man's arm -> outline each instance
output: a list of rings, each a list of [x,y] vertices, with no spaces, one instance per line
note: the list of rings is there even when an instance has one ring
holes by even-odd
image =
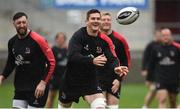
[[[81,54],[82,49],[83,45],[83,40],[80,33],[75,33],[70,40],[68,48],[68,60],[74,63],[82,63],[86,65],[93,65],[93,57],[89,56],[85,56]]]
[[[0,75],[2,75],[4,79],[3,80],[9,76],[12,72],[15,67],[15,60],[12,49],[12,43],[13,43],[11,39],[8,43],[8,56],[6,64],[2,74]]]
[[[119,59],[122,66],[126,66],[130,68],[131,60],[130,51],[129,46],[127,42],[124,37],[117,32],[113,31],[113,35],[117,40],[118,42],[116,46],[115,45],[116,48],[115,49],[118,59]]]
[[[44,93],[46,86],[47,83],[50,79],[54,71],[55,65],[55,60],[52,50],[49,46],[47,42],[43,37],[38,34],[34,32],[30,32],[32,33],[30,34],[33,39],[39,44],[40,48],[44,54],[47,60],[48,64],[47,69],[48,67],[48,71],[47,72],[49,73],[45,73],[43,76],[43,77],[37,86],[35,90],[35,93],[34,94],[36,98],[38,98],[44,95]]]

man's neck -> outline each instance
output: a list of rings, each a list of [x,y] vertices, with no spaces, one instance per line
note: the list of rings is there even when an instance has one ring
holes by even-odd
[[[88,35],[96,37],[98,35],[98,31],[94,31],[90,29],[87,27],[87,31]]]
[[[23,38],[27,37],[28,33],[29,35],[30,30],[28,29],[25,35],[20,35],[18,34],[19,39],[25,39]]]
[[[112,33],[112,29],[105,31],[102,30],[100,31],[107,35],[110,35]]]

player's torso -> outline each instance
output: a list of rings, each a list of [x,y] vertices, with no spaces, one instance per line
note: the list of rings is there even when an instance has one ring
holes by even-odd
[[[64,48],[53,47],[52,49],[55,56],[56,61],[56,65],[59,66],[66,66],[67,62],[67,50],[68,49]]]
[[[168,80],[168,83],[173,83],[178,81],[179,79],[179,71],[180,71],[178,66],[180,65],[178,60],[178,55],[180,55],[177,48],[171,45],[160,45],[155,47],[155,51],[156,51],[154,55],[155,55],[156,63],[155,72],[157,76],[157,81],[167,82]]]
[[[15,59],[15,63],[17,66],[28,65],[32,64],[33,61],[35,61],[35,56],[39,53],[36,52],[38,51],[37,46],[37,45],[30,37],[30,36],[25,37],[27,38],[21,39],[16,38],[14,41],[11,49],[14,57]],[[37,60],[38,58],[38,57],[36,58]]]
[[[86,35],[82,38],[84,39],[82,43],[83,46],[81,51],[82,55],[92,57],[96,57],[104,53],[105,46],[107,46],[107,44],[98,36],[95,37],[93,36]]]
[[[16,66],[15,83],[15,89],[18,90],[33,90],[36,86],[39,81],[39,77],[40,78],[44,75],[41,75],[45,72],[46,68],[45,70],[44,56],[43,56],[39,46],[38,45],[30,36],[25,37],[27,38],[21,39],[20,39],[16,36],[13,41],[10,49],[12,52]]]
[[[156,47],[156,52],[155,56],[158,62],[159,66],[166,66],[164,67],[172,66],[177,64],[177,59],[179,54],[178,53],[178,49],[171,45],[160,45]]]

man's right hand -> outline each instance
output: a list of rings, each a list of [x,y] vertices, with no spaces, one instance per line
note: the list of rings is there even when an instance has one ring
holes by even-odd
[[[106,64],[107,60],[107,59],[103,53],[102,55],[100,55],[94,58],[93,60],[93,64],[97,66],[104,66]]]
[[[142,76],[145,77],[146,77],[148,72],[146,71],[148,70],[143,70],[141,73]]]
[[[0,75],[0,86],[5,78],[3,75]]]

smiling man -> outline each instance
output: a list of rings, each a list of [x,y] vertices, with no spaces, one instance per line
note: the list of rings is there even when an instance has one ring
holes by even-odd
[[[96,76],[96,72],[100,69],[104,68],[105,64],[107,64],[110,69],[114,72],[116,71],[117,75],[125,74],[126,75],[128,71],[126,70],[122,70],[120,66],[119,68],[119,63],[116,55],[114,50],[114,46],[111,40],[105,35],[99,32],[101,20],[101,15],[99,10],[95,9],[92,9],[87,12],[86,23],[86,27],[83,27],[76,31],[70,40],[68,48],[68,59],[67,68],[64,77],[64,82],[63,87],[64,85],[62,92],[60,92],[59,101],[59,108],[70,108],[73,102],[77,102],[78,103],[80,97],[83,97],[85,101],[86,100],[89,105],[90,103],[90,107],[94,109],[105,109],[106,105],[106,102],[101,89],[98,85]]]
[[[14,15],[13,19],[13,23],[15,28],[17,32],[17,34],[10,39],[8,43],[8,57],[6,65],[3,72],[0,76],[0,85],[2,84],[3,80],[7,78],[13,71],[15,68],[15,78],[14,82],[15,90],[15,94],[13,100],[12,107],[15,108],[34,108],[36,107],[41,108],[45,106],[46,101],[48,93],[48,89],[47,84],[54,70],[55,62],[54,56],[52,51],[47,42],[44,38],[35,32],[30,30],[28,27],[28,19],[27,15],[23,12],[19,12]]]

